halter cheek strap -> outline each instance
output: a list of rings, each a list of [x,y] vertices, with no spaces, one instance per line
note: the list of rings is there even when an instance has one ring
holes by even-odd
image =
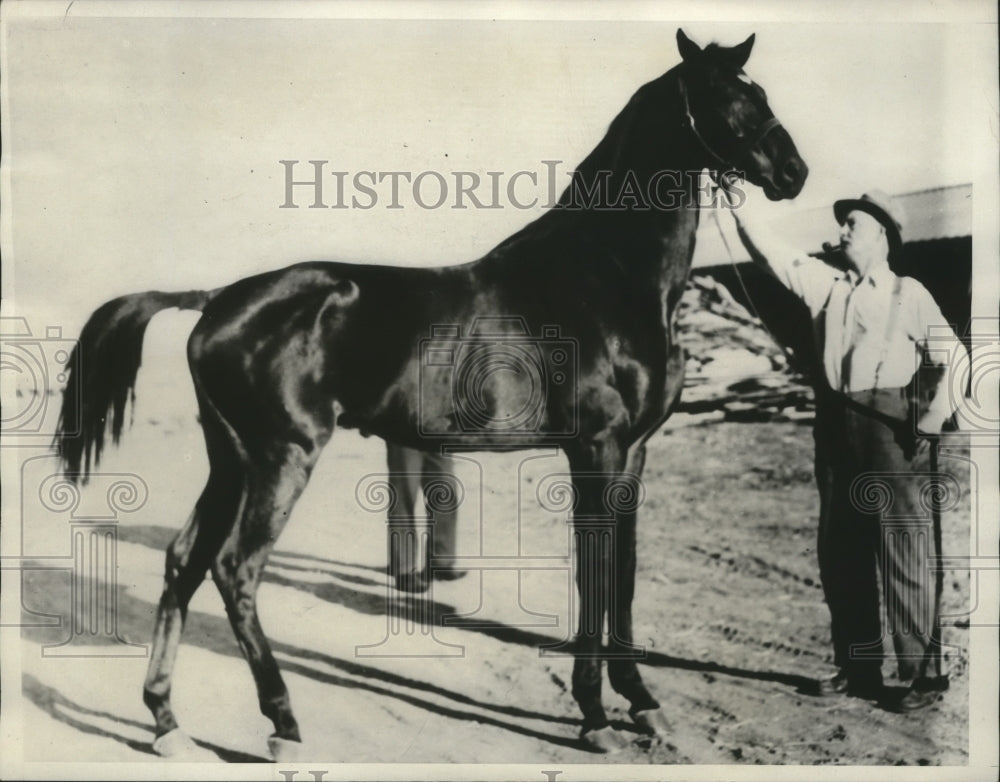
[[[759,125],[752,133],[741,139],[736,151],[736,155],[732,160],[728,160],[714,150],[699,131],[690,107],[686,85],[683,78],[677,78],[683,103],[684,115],[681,126],[690,130],[703,149],[723,167],[728,168],[733,168],[747,157],[763,140],[769,133],[782,125],[776,117],[772,116]]]
[[[773,116],[766,120],[755,130],[754,134],[744,139],[738,154],[741,159],[751,152],[771,131],[781,126],[780,120]]]

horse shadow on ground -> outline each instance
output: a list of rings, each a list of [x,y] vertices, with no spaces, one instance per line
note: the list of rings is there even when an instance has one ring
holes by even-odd
[[[362,690],[453,719],[488,725],[565,748],[586,749],[577,737],[533,729],[524,720],[576,727],[580,721],[574,717],[543,713],[505,704],[488,702],[442,686],[272,639],[271,643],[282,669],[324,684]],[[281,573],[264,571],[266,582],[302,590],[318,598],[369,615],[389,615],[389,611],[412,610],[416,616],[430,616],[432,621],[484,634],[501,642],[536,647],[559,645],[559,637],[480,618],[464,619],[453,606],[427,598],[399,593],[389,587],[384,568],[323,559],[312,555],[278,551],[274,556]],[[138,751],[153,755],[149,744],[94,724],[88,718],[148,731],[152,741],[152,725],[82,706],[28,674],[22,679],[25,697],[56,719],[80,731],[116,740]],[[816,680],[792,674],[736,668],[709,661],[691,660],[645,650],[639,661],[647,665],[781,683],[811,694],[818,686]],[[183,643],[239,660],[243,658],[226,618],[190,610]],[[64,617],[70,604],[65,581],[52,580],[52,573],[27,571],[23,575],[25,608]],[[116,592],[120,638],[144,642],[150,638],[157,605],[118,585]],[[162,551],[177,532],[162,526],[138,525],[119,528],[119,540]],[[56,644],[65,641],[67,622],[58,627],[22,627],[22,636],[41,644]],[[259,762],[264,759],[201,741],[197,742],[228,762]],[[324,573],[332,577],[320,583],[289,577],[288,572]],[[632,723],[618,720],[612,724],[622,731],[637,732]],[[349,584],[384,588],[382,595],[353,588]],[[357,574],[368,570],[374,577]],[[81,584],[87,590],[93,582]]]
[[[136,751],[157,758],[152,749],[153,732],[151,724],[146,724],[104,711],[89,708],[74,701],[30,674],[22,676],[22,693],[25,698],[54,719],[86,734],[114,740]],[[206,741],[194,740],[199,746],[218,755],[221,760],[228,762],[270,762],[267,758],[228,749]],[[149,733],[148,740],[139,740],[107,728],[100,727],[89,720],[98,720],[108,723],[131,727]]]
[[[429,617],[434,626],[454,627],[486,635],[502,642],[537,648],[561,646],[565,648],[566,640],[529,629],[487,619],[460,615],[454,606],[426,597],[402,593],[388,587],[385,567],[362,565],[297,553],[277,550],[271,558],[281,570],[327,575],[331,577],[320,583],[308,580],[298,580],[267,569],[263,578],[265,582],[302,590],[330,603],[340,605],[367,615],[390,615],[410,618]],[[654,667],[723,675],[742,679],[771,682],[794,688],[800,694],[819,695],[820,682],[812,678],[792,673],[750,669],[721,664],[714,661],[687,659],[649,650],[642,650],[637,657],[640,663]],[[162,552],[176,534],[176,530],[156,525],[121,527],[119,536],[123,541],[150,546]],[[384,589],[383,595],[360,591],[343,585],[339,581]],[[358,570],[381,574],[381,578],[370,578],[351,572]]]
[[[574,749],[586,749],[577,737],[533,729],[522,721],[529,720],[574,726],[580,722],[575,718],[538,712],[498,703],[492,703],[434,684],[272,639],[271,646],[284,672],[297,674],[327,685],[363,690],[379,696],[393,699],[441,716],[495,727],[552,744]],[[145,753],[153,754],[149,744],[96,726],[77,714],[149,731],[152,742],[152,724],[144,724],[113,714],[83,707],[28,674],[24,676],[23,685],[25,696],[56,719],[83,732],[116,740]],[[189,610],[182,643],[245,662],[226,618]],[[141,599],[120,585],[116,590],[119,636],[127,641],[146,640],[151,636],[156,603]],[[23,590],[32,611],[42,610],[55,615],[65,615],[69,604],[66,589],[48,589],[46,572],[26,572]],[[22,636],[42,645],[57,644],[65,640],[67,632],[65,621],[61,627],[22,627]],[[230,762],[259,762],[265,759],[225,749],[199,740],[198,743]],[[87,646],[116,643],[114,639],[87,638]],[[81,588],[90,589],[94,582],[84,578]],[[619,727],[634,731],[634,727],[624,723]],[[137,689],[135,697],[140,700],[142,692]]]

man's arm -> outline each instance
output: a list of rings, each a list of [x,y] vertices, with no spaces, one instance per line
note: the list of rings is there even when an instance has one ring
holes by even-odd
[[[759,216],[752,213],[745,205],[731,210],[742,242],[756,265],[768,271],[786,287],[803,300],[814,315],[820,311],[827,300],[832,285],[836,278],[835,270],[820,260],[809,256],[786,242],[771,229]]]

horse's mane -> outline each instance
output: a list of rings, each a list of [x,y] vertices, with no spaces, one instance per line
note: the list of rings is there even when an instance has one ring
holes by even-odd
[[[664,83],[676,77],[677,66],[640,87],[611,122],[604,136],[577,166],[570,181],[553,207],[548,209],[536,219],[502,241],[493,252],[506,247],[540,230],[546,230],[554,226],[554,221],[561,221],[582,210],[568,209],[573,203],[574,193],[580,192],[581,184],[591,186],[598,173],[605,170],[618,171],[622,168],[623,156],[631,151],[629,143],[632,130],[655,94],[662,94]]]

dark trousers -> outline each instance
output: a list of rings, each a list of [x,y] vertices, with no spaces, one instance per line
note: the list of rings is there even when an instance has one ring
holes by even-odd
[[[903,389],[886,389],[851,395],[863,408],[827,394],[817,396],[816,441],[816,474],[821,501],[818,552],[821,579],[830,614],[836,665],[859,675],[878,673],[883,657],[883,641],[891,638],[898,662],[899,678],[904,681],[923,676],[934,677],[941,675],[941,637],[939,621],[942,575],[934,562],[940,551],[940,514],[935,499],[936,453],[913,459],[912,411]],[[883,630],[879,605],[879,576],[882,580],[886,625]]]
[[[388,512],[389,530],[389,570],[394,575],[429,571],[429,557],[454,557],[457,528],[457,506],[461,496],[451,457],[387,443],[387,460],[389,472],[389,482],[395,498]],[[423,494],[423,514],[417,510]]]

